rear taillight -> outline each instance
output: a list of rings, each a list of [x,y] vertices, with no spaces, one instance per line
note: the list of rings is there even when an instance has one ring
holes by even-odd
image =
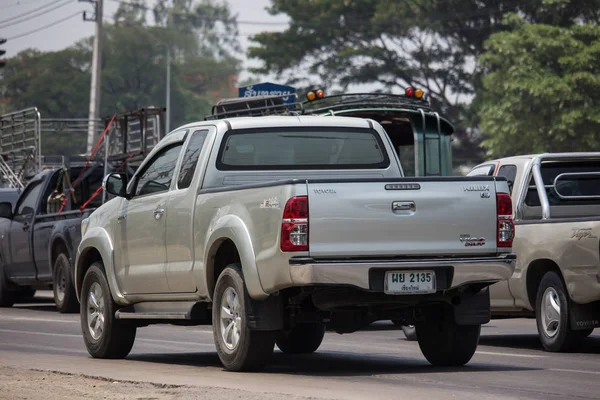
[[[299,196],[288,199],[284,209],[281,231],[281,251],[286,252],[308,251],[308,196]]]
[[[512,247],[515,230],[512,215],[512,201],[510,195],[505,193],[496,193],[497,207],[497,247]]]

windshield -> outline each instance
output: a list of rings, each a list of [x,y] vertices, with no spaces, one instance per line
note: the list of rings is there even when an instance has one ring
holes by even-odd
[[[370,129],[334,128],[315,127],[286,129],[279,128],[239,130],[231,131],[225,135],[218,157],[217,167],[222,170],[309,169],[379,169],[389,167],[389,160],[377,132]]]

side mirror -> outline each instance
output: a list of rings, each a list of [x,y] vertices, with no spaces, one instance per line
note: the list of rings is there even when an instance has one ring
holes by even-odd
[[[12,204],[9,202],[0,202],[0,218],[12,219],[13,215],[12,208]]]
[[[126,176],[116,173],[113,173],[106,175],[103,181],[103,189],[108,193],[119,197],[128,198],[126,191],[127,184],[127,180]]]

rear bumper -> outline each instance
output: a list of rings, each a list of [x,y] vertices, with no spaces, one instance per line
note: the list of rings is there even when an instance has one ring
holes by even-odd
[[[502,256],[468,258],[409,259],[403,260],[383,260],[379,259],[367,260],[317,260],[306,257],[294,257],[289,260],[292,281],[295,286],[328,285],[338,285],[351,286],[367,290],[382,292],[385,272],[391,270],[408,270],[431,269],[436,270],[437,286],[438,290],[446,290],[473,283],[492,283],[509,279],[515,269],[516,255],[512,254],[501,255]]]

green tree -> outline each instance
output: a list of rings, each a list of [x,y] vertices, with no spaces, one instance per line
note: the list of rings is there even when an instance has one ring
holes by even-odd
[[[480,59],[487,73],[483,80],[483,88],[475,102],[481,122],[481,129],[485,134],[483,144],[489,156],[495,157],[536,152],[579,151],[600,150],[598,135],[600,128],[600,26],[594,24],[574,25],[567,28],[542,24],[528,24],[520,17],[511,14],[506,20],[510,31],[494,34],[487,43],[487,51]]]
[[[320,82],[307,82],[307,71],[318,77],[319,81],[346,90],[352,84],[376,83],[382,91],[401,90],[409,85],[422,87],[431,95],[432,105],[455,123],[459,145],[458,159],[479,158],[478,135],[467,132],[476,132],[476,117],[470,110],[470,101],[481,86],[481,67],[477,60],[484,50],[484,43],[492,34],[508,29],[502,22],[503,15],[510,12],[520,13],[530,23],[545,23],[569,26],[575,22],[598,21],[600,0],[417,0],[413,1],[381,0],[272,0],[270,14],[286,14],[290,19],[290,27],[282,32],[265,32],[251,38],[257,44],[249,49],[249,55],[264,62],[256,73],[274,73],[282,80],[292,85],[309,86]]]

